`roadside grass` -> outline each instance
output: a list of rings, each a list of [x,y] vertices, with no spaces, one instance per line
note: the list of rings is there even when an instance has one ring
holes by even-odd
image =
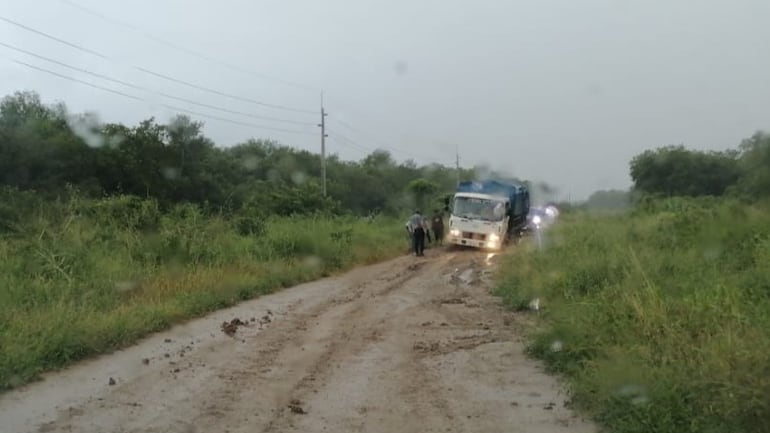
[[[18,194],[12,197],[18,201],[0,210],[0,305],[0,390],[7,390],[35,380],[42,372],[59,368],[86,357],[125,347],[143,336],[205,313],[283,288],[336,273],[358,264],[368,264],[404,253],[405,242],[399,222],[385,218],[368,220],[352,217],[313,216],[285,218],[264,218],[257,215],[206,216],[194,205],[181,205],[162,213],[154,202],[130,197],[122,197],[92,201],[73,199],[57,203],[22,203]]]
[[[567,376],[573,403],[615,433],[666,432],[751,433],[770,432],[770,211],[770,206],[716,200],[672,199],[653,204],[648,201],[625,215],[569,214],[547,234],[545,246],[541,251],[530,241],[511,251],[500,268],[497,293],[513,308],[524,309],[534,297],[542,300],[538,323],[531,331],[530,354],[543,360],[551,371]]]

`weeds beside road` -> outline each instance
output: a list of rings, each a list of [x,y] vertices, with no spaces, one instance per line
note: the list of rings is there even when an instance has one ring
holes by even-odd
[[[257,215],[205,216],[196,205],[180,205],[162,213],[153,201],[127,197],[98,200],[70,199],[56,203],[41,203],[32,195],[17,193],[3,197],[0,207],[0,367],[0,390],[12,388],[34,379],[42,372],[60,367],[90,355],[104,353],[130,344],[143,336],[189,318],[280,288],[317,278],[359,264],[375,262],[404,252],[403,226],[396,221],[384,219],[368,220],[340,217],[261,218]]]
[[[546,235],[546,247],[539,253],[530,241],[511,251],[501,269],[498,293],[514,308],[525,308],[533,298],[541,299],[540,324],[533,332],[530,353],[544,360],[550,369],[568,376],[574,403],[615,432],[666,432],[757,433],[770,431],[770,250],[770,214],[767,206],[751,206],[718,200],[671,199],[653,205],[651,201],[628,214],[603,216],[578,213],[568,215]]]

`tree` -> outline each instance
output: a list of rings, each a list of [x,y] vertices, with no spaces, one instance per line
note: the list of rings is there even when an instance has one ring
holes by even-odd
[[[406,188],[408,192],[412,194],[415,203],[418,208],[423,209],[426,203],[426,199],[438,191],[438,185],[424,178],[418,178],[409,183]]]
[[[681,195],[686,196],[723,195],[729,187],[736,183],[740,175],[735,152],[707,152],[686,149],[682,146],[668,146],[652,150],[648,150],[633,158],[630,164],[630,173],[636,190],[646,193],[659,194],[670,196]]]
[[[741,174],[740,178],[736,186],[736,190],[743,195],[756,198],[770,196],[770,135],[760,132],[758,132],[750,138],[743,141],[739,146],[740,156],[738,162]]]

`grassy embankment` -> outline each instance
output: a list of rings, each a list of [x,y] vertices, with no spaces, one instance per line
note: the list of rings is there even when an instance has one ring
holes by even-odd
[[[43,203],[28,194],[5,195],[0,211],[0,366],[0,391],[29,382],[42,372],[61,367],[79,359],[125,346],[149,333],[166,328],[173,324],[280,288],[328,275],[355,265],[375,262],[405,252],[406,242],[400,222],[385,219],[367,220],[338,217],[261,218],[251,215],[205,217],[196,206],[180,205],[169,212],[160,212],[154,202],[126,197],[93,201],[73,199],[57,203]]]
[[[532,298],[541,298],[540,318],[531,333],[530,354],[543,360],[551,370],[567,376],[574,404],[614,432],[633,433],[664,432],[757,433],[770,431],[770,214],[768,206],[751,206],[728,201],[671,199],[653,206],[646,204],[625,215],[570,214],[548,235],[545,247],[538,252],[532,243],[511,252],[500,273],[499,294],[514,308],[525,308]]]

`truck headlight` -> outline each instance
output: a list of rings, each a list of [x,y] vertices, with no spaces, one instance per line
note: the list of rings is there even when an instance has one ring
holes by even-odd
[[[460,231],[456,229],[453,229],[449,231],[451,236],[459,237],[460,235]]]
[[[532,222],[536,225],[540,225],[541,221],[541,217],[537,215],[532,218]]]
[[[500,239],[499,235],[492,233],[494,234],[490,234],[488,238],[489,243],[497,243]]]

